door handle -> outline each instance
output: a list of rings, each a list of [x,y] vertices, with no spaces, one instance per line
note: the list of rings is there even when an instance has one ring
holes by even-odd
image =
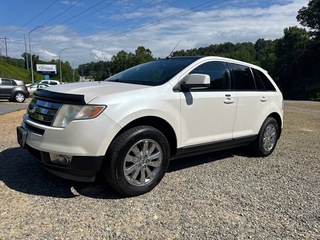
[[[267,97],[264,96],[260,98],[261,103],[262,102],[266,102],[267,101]]]
[[[231,94],[227,94],[225,95],[226,99],[225,97],[224,102],[226,104],[230,104],[234,103],[234,100],[231,96]]]

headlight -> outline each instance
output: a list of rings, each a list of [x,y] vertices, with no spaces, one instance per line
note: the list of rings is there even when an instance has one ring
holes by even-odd
[[[61,107],[58,112],[53,123],[54,128],[55,127],[64,127],[68,125],[71,121],[76,120],[87,119],[91,119],[96,117],[101,113],[102,113],[106,106],[102,106],[84,105],[86,106],[80,105],[68,105],[66,104]]]

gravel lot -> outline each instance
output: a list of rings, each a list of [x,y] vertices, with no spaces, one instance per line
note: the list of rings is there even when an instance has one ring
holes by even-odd
[[[0,129],[1,133],[0,152],[0,239],[248,239],[320,239],[320,104],[308,102],[285,102],[285,128],[276,150],[269,158],[254,158],[244,149],[231,150],[172,161],[168,172],[158,187],[151,192],[142,196],[131,198],[122,198],[100,181],[96,183],[81,183],[63,180],[48,173],[24,150],[19,147],[16,141],[15,127],[19,125],[25,110],[0,115]]]

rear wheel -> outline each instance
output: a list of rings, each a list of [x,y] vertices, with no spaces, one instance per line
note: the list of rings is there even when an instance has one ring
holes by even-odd
[[[274,118],[270,117],[268,117],[263,124],[260,130],[259,135],[255,143],[255,148],[258,155],[263,157],[268,156],[273,152],[276,146],[279,136],[279,128],[278,123]]]
[[[25,101],[25,95],[23,93],[19,92],[14,95],[14,100],[17,102],[21,103]]]
[[[158,130],[149,126],[139,126],[128,130],[120,135],[112,142],[106,155],[103,171],[105,178],[109,185],[121,194],[127,196],[134,196],[146,193],[153,189],[161,180],[166,173],[169,163],[169,145],[167,140],[163,134]]]

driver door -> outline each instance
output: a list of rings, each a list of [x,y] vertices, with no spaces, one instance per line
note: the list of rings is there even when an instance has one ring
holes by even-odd
[[[210,75],[211,85],[208,89],[191,89],[187,92],[181,92],[181,134],[182,146],[186,147],[199,146],[199,145],[232,140],[232,134],[236,112],[237,100],[236,92],[231,91],[231,81],[228,67],[226,63],[217,61],[212,61],[201,64],[189,73],[198,73]]]

